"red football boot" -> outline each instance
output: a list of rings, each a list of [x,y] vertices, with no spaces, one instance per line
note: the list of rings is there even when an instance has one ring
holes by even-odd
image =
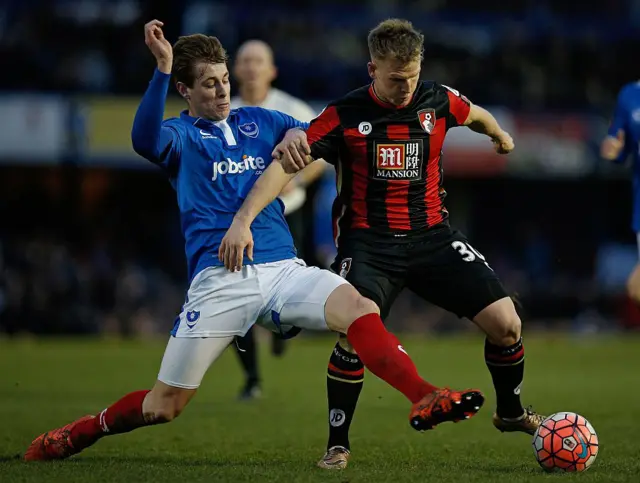
[[[24,455],[24,461],[42,461],[60,459],[65,459],[79,452],[85,448],[74,448],[69,440],[69,436],[73,427],[78,424],[93,418],[93,416],[86,416],[62,427],[45,433],[36,438],[31,444]]]
[[[484,402],[484,396],[479,390],[471,389],[460,391],[453,391],[447,388],[442,388],[424,396],[420,401],[413,405],[412,410],[409,416],[411,426],[418,431],[423,431],[432,429],[438,424],[449,421],[456,422],[468,419],[475,415],[481,408]]]

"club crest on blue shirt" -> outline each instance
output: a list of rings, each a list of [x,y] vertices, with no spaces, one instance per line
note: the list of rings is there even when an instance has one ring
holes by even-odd
[[[257,138],[259,134],[259,130],[258,125],[254,122],[250,122],[238,126],[239,131],[249,137],[253,138]]]

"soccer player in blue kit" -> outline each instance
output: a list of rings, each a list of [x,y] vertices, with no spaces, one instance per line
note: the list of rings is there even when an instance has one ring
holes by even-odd
[[[631,153],[633,157],[633,199],[632,228],[636,234],[640,256],[640,111],[640,82],[634,82],[626,85],[620,90],[613,118],[606,137],[601,144],[601,156],[607,160],[620,163],[625,162]],[[627,282],[627,289],[629,297],[640,305],[640,263],[637,263]]]
[[[368,369],[411,400],[410,425],[417,430],[428,430],[443,422],[467,420],[479,410],[485,398],[478,390],[455,391],[436,387],[423,380],[397,338],[385,330],[376,305],[359,294],[352,285],[334,273],[307,265],[297,258],[280,200],[273,202],[252,217],[251,234],[254,241],[248,245],[244,264],[235,263],[240,255],[224,246],[223,237],[232,224],[241,223],[236,214],[255,182],[270,163],[272,150],[290,128],[308,126],[279,112],[256,108],[230,110],[229,81],[226,52],[217,38],[198,34],[179,38],[173,48],[162,33],[162,22],[155,20],[145,25],[145,42],[157,60],[157,68],[137,112],[132,130],[132,143],[137,153],[163,168],[176,192],[184,237],[190,283],[185,304],[176,321],[153,389],[131,392],[95,416],[85,416],[69,424],[40,435],[31,444],[24,457],[27,461],[62,459],[78,453],[105,436],[123,433],[145,426],[168,422],[177,417],[195,394],[207,369],[236,337],[244,335],[255,322],[286,333],[294,329],[331,330],[345,334]],[[163,121],[163,111],[171,74],[188,107],[179,117]]]

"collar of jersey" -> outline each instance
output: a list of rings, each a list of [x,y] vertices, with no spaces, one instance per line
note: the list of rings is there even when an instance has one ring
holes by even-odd
[[[225,138],[221,131],[214,123],[214,122],[200,117],[196,118],[189,115],[187,109],[180,112],[180,119],[196,127],[206,129],[210,131],[215,130],[221,135],[219,137],[221,141],[225,145],[226,149],[237,149],[241,147],[239,142],[234,146],[227,143]],[[237,110],[232,109],[227,119],[226,119],[237,141],[238,139],[238,134],[236,126],[232,121],[236,116]]]
[[[375,103],[382,107],[389,109],[398,110],[403,109],[407,107],[412,103],[416,93],[415,90],[412,96],[411,100],[407,106],[397,106],[393,104],[387,102],[380,99],[375,91],[373,82],[371,83],[368,90],[370,96]],[[417,92],[417,87],[416,90]]]

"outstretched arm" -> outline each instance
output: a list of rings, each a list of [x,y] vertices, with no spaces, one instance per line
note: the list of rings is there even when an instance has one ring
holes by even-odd
[[[615,136],[610,134],[605,137],[600,146],[600,153],[602,158],[609,161],[620,162],[625,160],[629,153],[626,143],[626,137],[624,129],[619,129]]]
[[[614,115],[608,130],[608,134],[601,143],[600,152],[602,157],[607,160],[617,162],[625,161],[629,154],[630,150],[630,143],[626,142],[628,125],[627,127],[628,112],[626,106],[625,98],[623,89],[618,97]]]
[[[162,163],[172,149],[177,137],[176,132],[170,128],[162,126],[165,102],[170,78],[170,74],[166,74],[156,69],[147,89],[136,112],[131,133],[131,137],[133,148],[139,155],[155,163]]]
[[[145,42],[157,60],[157,67],[135,115],[131,136],[133,148],[139,154],[152,162],[168,166],[171,160],[175,160],[179,146],[177,133],[172,128],[162,127],[165,102],[171,75],[172,55],[172,47],[164,37],[161,27],[164,23],[154,20],[145,25]]]
[[[460,92],[445,85],[440,85],[440,92],[445,93],[448,98],[447,128],[459,126],[465,126],[474,131],[489,137],[493,141],[497,154],[507,154],[514,149],[514,144],[510,135],[502,129],[496,119],[491,113],[479,106],[473,104],[463,95]]]
[[[510,135],[502,129],[496,119],[490,112],[479,106],[471,104],[469,114],[463,125],[476,132],[486,135],[491,138],[496,147],[496,151],[500,154],[507,154],[514,149],[514,144]]]

